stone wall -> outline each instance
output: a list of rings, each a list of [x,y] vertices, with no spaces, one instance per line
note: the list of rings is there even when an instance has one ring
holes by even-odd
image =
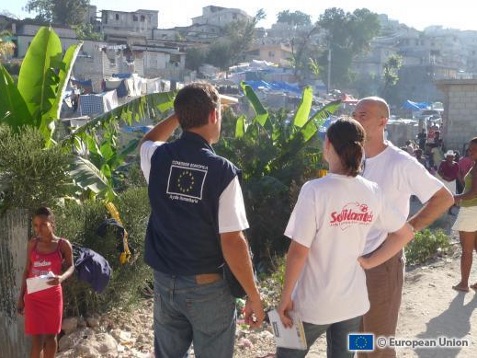
[[[470,139],[477,136],[477,79],[469,79],[467,80],[442,80],[436,82],[437,86],[444,94],[443,133],[443,139],[447,149],[457,150],[462,154]]]

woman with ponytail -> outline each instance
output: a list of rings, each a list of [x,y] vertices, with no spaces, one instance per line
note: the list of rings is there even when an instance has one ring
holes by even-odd
[[[327,131],[323,149],[324,159],[329,163],[329,172],[325,177],[304,183],[284,234],[292,239],[287,256],[285,279],[281,301],[277,310],[284,327],[292,327],[292,316],[303,322],[308,349],[303,350],[278,347],[276,357],[305,357],[309,348],[322,333],[327,332],[328,348],[328,357],[353,357],[354,352],[348,350],[348,334],[359,331],[361,317],[369,308],[365,274],[364,269],[374,267],[396,253],[413,237],[413,233],[405,218],[394,211],[376,184],[365,179],[360,175],[364,154],[365,133],[363,127],[355,120],[340,119],[332,124]],[[368,232],[373,225],[379,225],[391,233],[385,243],[369,257],[362,257]]]

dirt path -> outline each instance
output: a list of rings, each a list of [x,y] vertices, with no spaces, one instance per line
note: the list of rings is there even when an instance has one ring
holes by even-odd
[[[419,349],[413,350],[400,350],[400,357],[476,357],[477,331],[477,316],[474,312],[477,308],[477,293],[472,290],[467,294],[454,291],[451,287],[460,280],[459,257],[445,260],[430,266],[426,266],[412,271],[407,274],[405,288],[403,294],[403,301],[397,335],[404,338],[412,338],[435,339],[441,336],[449,338],[455,338],[459,341],[467,340],[470,346],[450,349],[446,348]],[[474,266],[471,276],[472,283],[477,279],[477,271]],[[473,262],[477,262],[476,257]]]
[[[396,352],[399,357],[409,358],[413,357],[426,358],[472,358],[477,357],[477,293],[472,290],[467,294],[454,291],[451,287],[460,280],[459,262],[459,250],[455,257],[443,260],[431,265],[421,267],[407,272],[403,293],[403,299],[396,338],[400,339],[428,341],[435,341],[440,337],[454,338],[459,342],[468,341],[469,347],[452,348],[400,349]],[[315,358],[326,356],[324,339],[320,339],[311,349],[308,357]],[[471,282],[477,281],[477,268],[474,267],[471,274]],[[477,263],[477,257],[474,257],[474,263]]]
[[[445,215],[440,221],[440,227],[446,231],[455,247],[454,255],[431,264],[418,267],[413,269],[408,268],[406,273],[396,339],[405,340],[411,344],[440,344],[439,337],[447,338],[447,342],[452,340],[463,345],[469,345],[453,348],[440,347],[426,348],[397,348],[397,357],[402,358],[477,358],[477,292],[471,290],[467,293],[457,292],[451,287],[460,281],[460,246],[456,237],[457,233],[450,231],[456,216]],[[270,353],[274,351],[274,344],[272,339],[256,341],[255,348],[245,354],[239,354],[235,357],[244,358],[272,357]],[[307,358],[319,358],[326,357],[326,339],[321,337],[311,348]],[[474,264],[471,272],[470,283],[477,283],[477,254],[474,253]],[[420,207],[419,203],[411,202],[411,212],[415,212]]]

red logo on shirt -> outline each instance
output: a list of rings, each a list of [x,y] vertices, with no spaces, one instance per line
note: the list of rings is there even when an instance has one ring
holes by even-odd
[[[50,266],[52,262],[48,261],[42,260],[44,261],[36,261],[33,263],[33,267],[41,267]]]
[[[355,202],[346,204],[340,212],[335,211],[331,213],[330,226],[339,226],[343,230],[347,230],[352,224],[368,225],[372,222],[373,218],[373,214],[368,208],[367,204],[362,204]]]

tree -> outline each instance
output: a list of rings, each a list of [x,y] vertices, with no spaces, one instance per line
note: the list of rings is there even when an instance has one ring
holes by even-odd
[[[15,45],[11,40],[12,34],[7,31],[0,31],[0,62],[10,55],[13,55],[15,47]]]
[[[272,114],[266,110],[251,87],[242,82],[242,90],[256,113],[255,118],[249,119],[242,115],[236,120],[235,137],[223,137],[215,148],[220,153],[229,158],[242,169],[243,187],[246,209],[250,219],[249,239],[257,261],[268,259],[275,253],[283,253],[283,243],[278,239],[282,237],[284,228],[294,202],[290,198],[290,188],[295,184],[299,185],[308,178],[314,177],[321,162],[321,146],[318,142],[317,132],[326,118],[340,107],[340,101],[331,102],[315,113],[311,114],[313,95],[311,87],[304,87],[301,101],[293,116],[288,117],[288,113],[281,111]]]
[[[300,11],[296,11],[292,13],[288,10],[286,10],[278,13],[277,18],[277,23],[285,23],[292,26],[307,26],[311,25],[311,19],[310,15],[308,15]]]
[[[255,27],[258,22],[266,17],[264,10],[260,9],[252,20],[240,20],[232,22],[226,27],[225,31],[227,35],[227,41],[229,45],[229,54],[228,65],[236,64],[250,47],[253,41],[255,34]]]
[[[56,137],[55,125],[60,121],[60,112],[66,86],[70,77],[71,70],[82,43],[70,46],[63,56],[60,38],[51,28],[42,27],[32,40],[21,66],[17,85],[4,67],[0,64],[0,123],[9,126],[14,133],[22,132],[25,126],[38,129],[45,141],[45,147],[59,145],[69,152],[76,152],[71,165],[70,174],[81,194],[100,197],[110,201],[115,196],[114,187],[114,174],[125,158],[135,147],[137,143],[133,141],[123,149],[118,148],[117,139],[119,130],[118,123],[122,121],[128,124],[146,117],[154,118],[158,112],[164,112],[172,108],[173,93],[157,93],[138,98],[95,118],[66,138]]]
[[[383,82],[384,82],[381,95],[382,97],[387,98],[389,94],[391,87],[396,85],[399,80],[398,72],[402,65],[403,61],[402,56],[398,55],[391,55],[387,60],[384,65],[383,70]]]
[[[328,53],[323,53],[319,60],[320,65],[327,70],[326,73],[330,70],[331,78],[335,87],[344,87],[348,86],[352,79],[353,75],[350,71],[352,61],[354,57],[368,50],[371,39],[379,33],[380,27],[378,15],[369,11],[368,9],[357,9],[352,13],[345,13],[342,9],[336,8],[325,9],[324,14],[320,15],[317,25],[327,33],[326,38],[327,45],[331,51],[331,65],[328,60]]]
[[[90,0],[28,0],[28,1],[24,9],[29,12],[34,12],[38,14],[37,19],[47,23],[52,23],[70,25],[79,25],[84,23],[88,10],[90,4]]]
[[[94,31],[94,28],[92,24],[88,23],[82,23],[78,25],[73,25],[72,27],[75,31],[77,40],[81,40],[102,41],[104,37],[103,34]]]
[[[200,48],[189,48],[185,50],[186,54],[185,67],[190,70],[193,70],[198,71],[199,67],[205,62],[206,56],[205,50]]]
[[[309,75],[317,75],[319,71],[319,65],[316,61],[311,59],[318,55],[317,49],[312,45],[311,40],[312,36],[316,34],[319,30],[317,26],[315,26],[305,33],[301,31],[296,32],[291,40],[292,60],[292,65],[294,69],[294,75],[301,83],[306,78],[312,77]]]
[[[213,65],[222,69],[225,69],[231,65],[232,63],[230,51],[231,51],[231,45],[229,41],[225,40],[220,40],[216,42],[209,48],[205,58],[206,63]]]

